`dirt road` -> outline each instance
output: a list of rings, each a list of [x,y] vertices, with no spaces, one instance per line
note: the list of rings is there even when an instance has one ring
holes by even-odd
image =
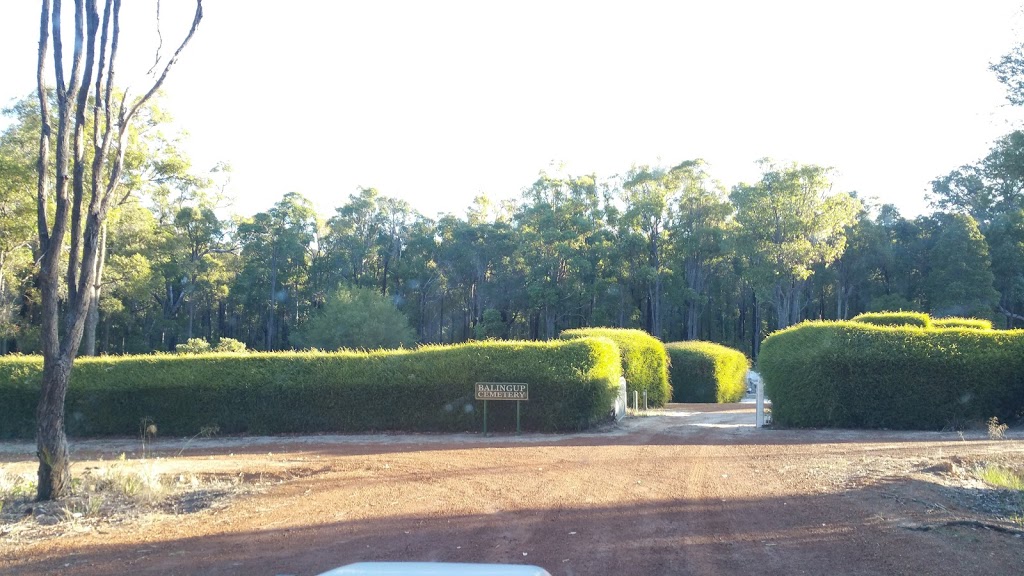
[[[0,536],[0,574],[312,574],[355,561],[393,560],[522,563],[541,565],[554,575],[911,574],[1024,574],[1024,540],[1008,518],[1015,496],[990,490],[977,480],[973,468],[985,462],[1022,463],[1024,438],[990,441],[985,434],[754,430],[751,404],[717,406],[680,404],[596,433],[553,436],[408,435],[201,439],[190,442],[162,441],[148,446],[146,465],[162,475],[193,474],[203,478],[234,478],[253,489],[218,499],[196,511],[169,510],[114,524],[73,522],[47,537]],[[138,441],[76,442],[77,472],[139,447]],[[0,461],[9,475],[31,471],[31,445],[0,443]]]

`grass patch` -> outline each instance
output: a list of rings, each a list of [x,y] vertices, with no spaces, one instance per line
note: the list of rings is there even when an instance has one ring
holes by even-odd
[[[1024,492],[1024,475],[1013,470],[1004,467],[992,465],[989,465],[982,469],[980,475],[981,479],[990,485],[1020,492]]]
[[[1016,493],[1015,504],[1010,504],[1011,509],[1003,516],[1006,520],[1021,528],[1024,528],[1024,473],[1007,467],[989,464],[980,469],[978,476],[986,483],[994,487],[1005,489]]]

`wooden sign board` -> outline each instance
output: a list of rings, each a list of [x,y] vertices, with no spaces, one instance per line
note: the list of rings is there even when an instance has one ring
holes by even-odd
[[[528,388],[528,384],[522,383],[482,382],[475,383],[475,399],[480,400],[500,400],[529,401]]]

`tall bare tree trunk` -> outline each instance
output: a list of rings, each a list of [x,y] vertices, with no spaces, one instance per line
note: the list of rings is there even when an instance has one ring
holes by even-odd
[[[651,335],[657,338],[661,338],[662,326],[662,313],[661,309],[663,286],[663,280],[660,265],[660,247],[658,241],[658,232],[656,228],[652,233],[650,239],[650,249],[651,263],[654,269],[654,281],[653,292],[651,296],[651,322],[650,331]]]
[[[272,254],[271,263],[271,272],[269,298],[268,302],[265,347],[268,352],[272,349],[275,333],[275,323],[277,295],[276,293],[278,272],[277,267],[277,246],[275,242]]]
[[[97,356],[96,346],[98,325],[100,317],[99,306],[102,284],[102,279],[106,257],[107,233],[107,223],[103,222],[100,238],[100,253],[96,263],[95,281],[91,285],[92,294],[87,317],[82,350],[81,354],[88,356]]]
[[[40,463],[37,474],[37,500],[47,500],[62,497],[70,492],[71,484],[69,449],[64,426],[64,403],[72,364],[57,362],[44,365],[43,380],[43,391],[37,409],[37,453]]]
[[[652,324],[651,335],[657,338],[661,338],[662,328],[662,311],[661,307],[662,293],[662,277],[660,272],[656,272],[652,302]]]
[[[773,302],[776,312],[776,327],[780,330],[788,327],[790,315],[790,305],[789,296],[786,292],[781,282],[777,282],[774,289]]]
[[[129,124],[142,106],[157,92],[177,58],[195,32],[202,17],[202,0],[198,0],[192,28],[149,91],[130,103],[113,101],[114,68],[120,31],[119,15],[121,1],[107,0],[104,5],[98,69],[94,75],[97,41],[101,28],[96,0],[74,0],[74,41],[70,83],[66,83],[63,54],[61,1],[42,0],[37,69],[37,94],[39,99],[41,124],[37,167],[37,225],[39,237],[39,263],[38,282],[41,300],[41,343],[43,366],[40,398],[36,413],[37,456],[39,460],[37,494],[39,501],[67,497],[71,487],[69,451],[64,427],[65,401],[74,359],[81,343],[97,277],[102,228],[122,176]],[[48,89],[44,80],[52,26],[52,31],[57,117],[55,156],[55,180],[52,191],[49,180],[51,127]],[[93,155],[91,184],[86,197],[84,138],[86,106],[90,89],[94,89]],[[70,219],[70,252],[65,277],[67,302],[61,307],[61,262]],[[54,200],[53,219],[50,223],[49,199]],[[72,131],[75,139],[74,154],[70,156]],[[116,149],[110,150],[113,136],[117,139]],[[117,119],[111,117],[115,109],[121,110]]]
[[[751,352],[752,360],[756,361],[759,354],[760,340],[760,325],[761,321],[760,314],[760,309],[758,304],[756,292],[752,291],[751,332]]]

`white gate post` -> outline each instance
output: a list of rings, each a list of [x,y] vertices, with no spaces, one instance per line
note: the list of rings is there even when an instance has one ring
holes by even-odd
[[[765,422],[764,403],[764,398],[763,379],[755,372],[751,372],[751,376],[755,380],[756,390],[756,427],[758,428],[763,427]]]

